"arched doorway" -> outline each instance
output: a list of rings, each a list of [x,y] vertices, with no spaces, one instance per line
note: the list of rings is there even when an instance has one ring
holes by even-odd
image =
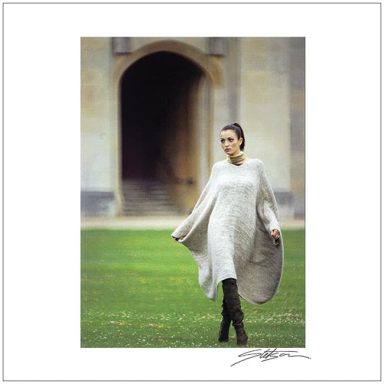
[[[133,63],[123,74],[120,83],[121,160],[121,178],[123,189],[134,183],[148,186],[152,185],[156,189],[165,188],[182,212],[189,211],[199,191],[199,185],[201,177],[201,156],[207,158],[206,147],[207,137],[203,137],[207,123],[208,99],[208,83],[202,70],[193,62],[178,54],[163,51],[147,55]],[[125,193],[126,201],[135,193],[131,190]],[[159,195],[157,190],[157,194],[147,195],[147,200]]]

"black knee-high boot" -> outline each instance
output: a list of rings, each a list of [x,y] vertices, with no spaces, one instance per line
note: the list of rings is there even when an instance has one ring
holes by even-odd
[[[223,284],[224,298],[226,306],[236,332],[237,345],[241,345],[243,346],[247,344],[248,337],[245,331],[243,322],[244,316],[241,306],[240,299],[237,286],[236,279],[231,278],[223,280]]]
[[[218,339],[219,342],[227,342],[229,338],[229,331],[231,322],[231,318],[224,298],[223,297],[222,308],[222,313],[221,311],[222,316],[222,320],[220,326],[219,336]]]

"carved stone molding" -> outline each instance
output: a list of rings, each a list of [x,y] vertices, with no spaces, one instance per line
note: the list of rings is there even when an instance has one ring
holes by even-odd
[[[122,54],[128,54],[132,52],[132,42],[130,37],[113,37],[112,40],[112,48],[113,54],[117,55]]]
[[[227,53],[227,45],[228,43],[227,38],[223,37],[211,37],[209,38],[208,39],[208,52],[210,55],[219,56],[225,56]]]

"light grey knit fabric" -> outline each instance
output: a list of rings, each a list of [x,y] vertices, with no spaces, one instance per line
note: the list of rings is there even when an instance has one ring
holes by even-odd
[[[259,159],[249,159],[239,167],[224,160],[214,164],[209,180],[190,215],[177,227],[172,236],[189,249],[198,265],[199,271],[199,284],[210,299],[217,299],[217,284],[228,278],[236,278],[240,296],[249,302],[261,304],[272,298],[278,287],[282,273],[283,257],[283,241],[282,236],[276,245],[270,234],[273,229],[280,229],[276,200],[266,176],[263,164]]]

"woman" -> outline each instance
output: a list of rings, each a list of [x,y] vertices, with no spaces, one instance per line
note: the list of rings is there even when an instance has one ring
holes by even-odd
[[[210,299],[217,299],[217,285],[222,282],[223,293],[222,318],[218,341],[228,341],[230,324],[232,323],[236,332],[237,345],[246,346],[248,338],[243,323],[244,315],[242,311],[239,295],[248,302],[255,304],[264,303],[272,298],[276,291],[281,277],[283,257],[283,246],[278,219],[277,204],[272,190],[267,180],[262,161],[255,159],[249,159],[243,151],[245,144],[244,132],[239,124],[235,123],[225,126],[220,133],[221,146],[227,156],[226,160],[215,163],[212,169],[210,178],[192,212],[177,228],[172,234],[173,238],[184,245],[190,250],[198,265],[200,285]]]

